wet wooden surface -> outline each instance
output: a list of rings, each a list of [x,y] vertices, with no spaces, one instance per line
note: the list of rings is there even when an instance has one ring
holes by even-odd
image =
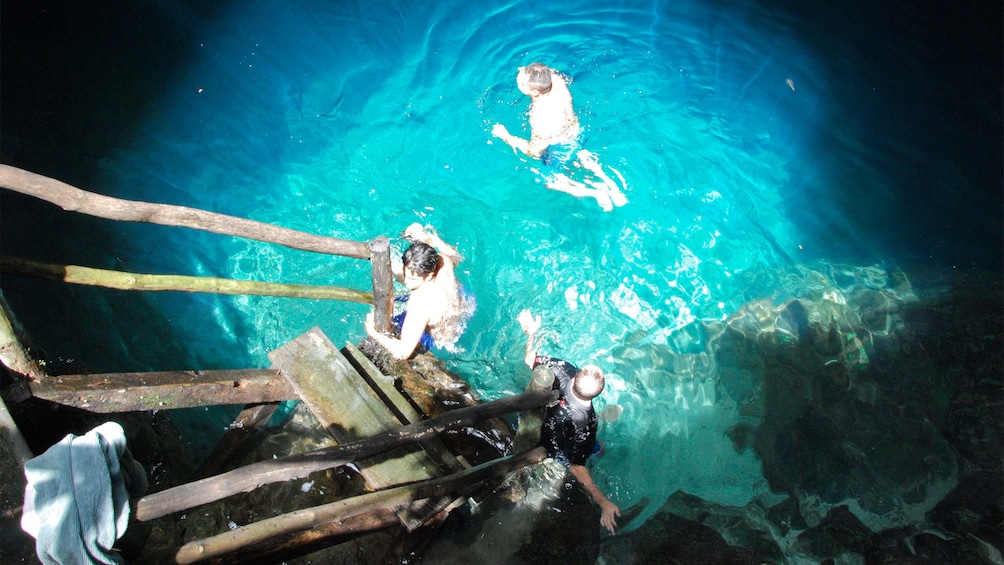
[[[349,361],[320,329],[316,327],[269,354],[274,367],[287,379],[295,392],[338,443],[345,443],[375,435],[410,422],[400,420]],[[441,472],[432,460],[419,445],[394,449],[356,463],[361,475],[377,490],[411,482],[426,480],[440,476]],[[430,504],[421,503],[398,509],[398,515],[409,530],[416,528],[449,502],[437,500]]]
[[[99,413],[145,411],[231,404],[238,405],[274,402],[296,398],[288,382],[272,369],[248,369],[242,370],[185,371],[72,375],[45,378],[28,383],[32,395],[38,398]]]

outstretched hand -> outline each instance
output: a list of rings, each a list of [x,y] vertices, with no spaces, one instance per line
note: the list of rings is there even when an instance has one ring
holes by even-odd
[[[529,335],[534,335],[541,326],[541,319],[539,315],[533,316],[529,309],[524,309],[518,315],[517,320],[524,332]]]
[[[427,235],[423,226],[419,222],[414,222],[405,229],[402,233],[402,237],[411,241],[420,242],[424,241]]]
[[[496,123],[493,127],[491,132],[493,136],[498,137],[504,140],[510,135],[506,127],[500,123]]]
[[[601,505],[601,517],[600,521],[602,526],[608,530],[612,535],[616,533],[616,517],[620,517],[620,510],[618,506],[610,501],[606,501],[606,503]]]

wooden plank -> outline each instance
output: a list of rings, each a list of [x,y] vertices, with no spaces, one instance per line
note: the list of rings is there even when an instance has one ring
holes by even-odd
[[[333,286],[320,286],[231,279],[227,278],[135,273],[92,268],[86,266],[51,264],[13,257],[0,256],[0,268],[5,274],[53,280],[73,284],[93,286],[131,291],[169,291],[234,295],[257,295],[298,298],[344,300],[370,305],[373,299],[372,292]]]
[[[519,420],[517,433],[513,443],[513,450],[517,452],[532,448],[539,443],[542,427],[546,413],[546,407],[541,407],[527,410],[522,413]],[[553,371],[545,365],[538,365],[532,372],[531,379],[526,388],[526,392],[539,391],[551,391],[555,378]]]
[[[298,395],[337,442],[344,443],[374,435],[402,426],[400,422],[383,403],[342,354],[319,328],[315,327],[299,337],[269,354],[273,364],[289,382]],[[373,487],[380,489],[400,484],[431,479],[436,476],[437,468],[418,445],[395,449],[357,463],[361,474]],[[406,528],[417,527],[410,518],[399,513]]]
[[[404,423],[414,423],[421,420],[422,416],[409,401],[396,389],[394,377],[384,375],[355,345],[348,343],[343,349],[346,359],[356,368],[358,373],[363,377],[388,408],[393,412],[398,419]]]
[[[347,359],[355,366],[377,394],[404,424],[413,424],[423,420],[423,415],[419,413],[407,398],[397,389],[394,378],[383,374],[355,345],[348,343],[343,349]],[[419,443],[439,463],[442,470],[450,473],[459,471],[470,467],[469,463],[460,456],[456,456],[448,450],[439,438],[430,438]]]
[[[254,545],[266,543],[286,535],[303,531],[375,509],[396,506],[411,500],[440,495],[446,492],[454,492],[469,485],[507,474],[524,467],[538,463],[546,457],[546,451],[541,447],[529,451],[488,462],[453,475],[366,494],[284,514],[239,527],[218,535],[190,542],[181,547],[176,555],[176,562],[184,564],[207,560]]]
[[[29,384],[32,394],[38,398],[99,413],[139,411],[233,404],[255,404],[273,402],[296,398],[295,394],[284,379],[271,369],[249,369],[242,370],[186,371],[137,373],[119,373],[49,377]]]
[[[393,290],[393,275],[390,256],[390,245],[387,237],[380,235],[369,243],[371,267],[371,275],[373,292],[372,297],[374,312],[374,324],[378,331],[387,332],[391,330],[394,297]]]
[[[213,565],[228,565],[269,564],[284,563],[339,544],[361,535],[400,526],[400,521],[392,508],[378,508],[366,512],[312,527],[310,529],[282,535],[258,544],[251,544],[212,559]],[[316,557],[298,561],[306,563],[319,563]],[[167,563],[176,564],[175,553]]]
[[[424,418],[395,386],[394,378],[383,374],[359,349],[349,342],[343,350],[350,361],[386,406],[392,409],[398,419],[405,425],[419,422]],[[412,531],[452,505],[457,506],[462,501],[448,495],[412,502],[398,510],[406,527]],[[438,437],[432,437],[418,443],[437,465],[437,476],[463,471],[471,466],[466,461],[454,455]]]
[[[0,362],[14,374],[26,376],[28,380],[41,379],[45,373],[20,342],[19,334],[23,335],[4,297],[0,293]]]
[[[249,492],[263,485],[290,480],[357,461],[393,448],[429,438],[438,434],[510,413],[544,405],[557,400],[559,391],[536,391],[510,397],[505,397],[486,403],[452,410],[436,417],[413,424],[388,430],[378,435],[347,443],[255,463],[218,475],[150,494],[136,502],[135,515],[137,520],[146,521],[215,501],[242,492]]]

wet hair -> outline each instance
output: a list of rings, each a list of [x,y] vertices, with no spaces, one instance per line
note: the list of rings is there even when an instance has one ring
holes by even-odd
[[[586,365],[575,375],[572,386],[573,393],[578,397],[584,400],[591,400],[597,396],[603,391],[605,384],[605,378],[601,369],[594,365]]]
[[[549,92],[552,86],[551,73],[551,69],[542,63],[532,63],[523,68],[528,76],[527,84],[529,88],[536,90],[541,94]]]
[[[425,243],[418,242],[411,245],[403,254],[403,263],[405,267],[409,268],[412,272],[421,277],[437,273],[441,263],[440,255],[432,246]]]

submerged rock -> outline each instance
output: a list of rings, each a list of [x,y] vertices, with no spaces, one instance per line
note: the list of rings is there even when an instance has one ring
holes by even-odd
[[[736,421],[724,431],[738,453],[753,449],[772,494],[742,506],[722,506],[679,492],[633,532],[604,541],[600,554],[605,562],[648,563],[835,562],[839,563],[922,562],[1000,563],[1004,536],[1004,422],[1001,395],[1004,366],[1004,296],[999,278],[965,277],[951,285],[939,280],[915,288],[902,271],[821,264],[812,269],[799,265],[777,276],[783,292],[749,302],[721,325],[705,324],[706,350],[712,361],[684,375],[695,382],[715,383],[720,401],[734,403]],[[676,379],[677,358],[692,356],[649,344],[641,357],[648,371]]]

